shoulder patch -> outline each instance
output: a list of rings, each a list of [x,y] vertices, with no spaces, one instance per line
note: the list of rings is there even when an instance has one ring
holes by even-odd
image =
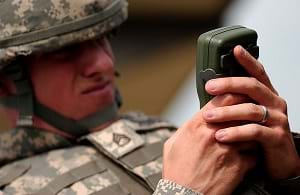
[[[93,143],[101,146],[104,150],[103,152],[107,153],[108,155],[113,157],[117,159],[125,155],[139,147],[143,145],[144,145],[144,141],[141,136],[136,133],[135,130],[134,124],[122,119],[114,123],[105,129],[88,135],[87,138],[89,140]]]

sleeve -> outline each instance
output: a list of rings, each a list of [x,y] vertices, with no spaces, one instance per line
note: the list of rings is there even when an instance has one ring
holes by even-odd
[[[192,189],[187,188],[176,183],[168,180],[162,179],[161,179],[157,185],[155,192],[154,191],[153,195],[203,195],[203,194],[192,190]]]

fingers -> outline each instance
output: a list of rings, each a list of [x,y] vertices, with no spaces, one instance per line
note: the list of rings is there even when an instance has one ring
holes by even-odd
[[[196,113],[195,115],[191,120],[184,124],[185,125],[183,126],[188,125],[191,123],[196,123],[194,124],[200,123],[203,121],[202,117],[203,119],[202,113],[207,110],[213,109],[217,107],[227,106],[231,105],[238,104],[245,102],[249,102],[250,100],[250,98],[244,95],[237,94],[233,94],[227,93],[229,94],[223,94],[215,97],[210,101],[202,108],[200,112]]]
[[[215,137],[218,142],[225,144],[231,144],[237,142],[244,142],[255,141],[261,144],[263,151],[266,168],[270,178],[277,179],[281,179],[293,177],[298,176],[300,172],[299,157],[292,138],[288,128],[270,128],[262,125],[256,124],[248,124],[239,126],[221,129],[215,133]]]
[[[262,118],[262,111],[260,107],[254,104],[250,103],[247,103],[243,104],[230,106],[220,107],[214,109],[208,110],[203,113],[204,119],[208,122],[218,122],[237,121],[250,121],[257,122],[261,120]]]
[[[210,101],[197,113],[191,118],[192,119],[183,124],[183,126],[187,127],[187,129],[199,124],[204,123],[207,121],[203,120],[203,112],[205,112],[205,111],[219,107],[227,106],[231,105],[238,104],[245,102],[249,102],[250,100],[250,98],[246,96],[238,94],[225,94],[214,97],[211,101]]]
[[[204,111],[203,113],[203,117],[206,122],[213,123],[220,123],[232,121],[240,121],[257,122],[261,122],[265,116],[265,112],[261,105],[257,105],[252,103],[243,103],[243,104],[228,106],[220,107]],[[268,108],[266,122],[265,120],[264,125],[272,125],[281,124],[285,121],[287,121],[287,116],[281,112],[277,111],[278,110]]]
[[[227,78],[223,78],[213,79],[207,82],[205,86],[207,92],[212,95],[219,95],[227,93],[233,93],[245,95],[249,96],[250,98],[259,104],[268,106],[269,107],[274,107],[278,108],[278,107],[282,110],[286,110],[286,105],[285,101],[276,94],[274,93],[267,87],[254,78],[244,77],[225,77]]]
[[[206,110],[218,107],[224,106],[228,106],[242,103],[251,101],[250,100],[250,98],[244,95],[239,94],[235,94],[227,93],[215,97],[209,102],[205,105],[204,110]]]
[[[269,144],[269,145],[273,145],[276,143],[281,143],[280,139],[283,137],[282,132],[282,131],[279,132],[275,130],[265,126],[257,124],[251,123],[253,124],[248,124],[239,126],[231,127],[218,130],[215,134],[215,138],[220,142],[225,143],[251,141],[256,141],[260,143],[265,146]]]
[[[257,60],[246,50],[241,46],[236,46],[234,49],[234,54],[236,59],[246,70],[251,76],[255,78],[259,81],[263,83],[265,85],[275,93],[278,94],[271,83],[270,79],[269,78],[264,69],[263,65]]]

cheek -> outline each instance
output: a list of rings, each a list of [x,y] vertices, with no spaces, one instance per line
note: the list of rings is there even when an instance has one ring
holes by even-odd
[[[36,96],[39,97],[41,93],[42,94],[45,93],[50,89],[51,84],[55,83],[55,77],[53,73],[53,75],[48,73],[47,71],[43,71],[42,68],[40,68],[33,66],[30,70],[30,74],[32,85],[34,89]]]
[[[60,100],[66,93],[69,93],[72,88],[72,83],[74,79],[72,79],[72,71],[67,68],[57,68],[54,66],[50,67],[50,66],[45,65],[42,67],[31,66],[30,73],[32,85],[35,93],[36,98],[42,103],[44,103],[49,106],[49,103],[51,106],[51,102],[52,102],[56,101],[59,97]],[[63,89],[65,90],[60,90]]]

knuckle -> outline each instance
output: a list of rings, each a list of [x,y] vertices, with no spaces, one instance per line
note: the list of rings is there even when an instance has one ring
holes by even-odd
[[[279,122],[282,126],[287,127],[289,123],[288,118],[289,117],[285,114],[281,113],[278,122],[279,120]]]
[[[244,86],[245,86],[245,90],[249,91],[253,91],[257,89],[257,85],[256,82],[257,82],[255,78],[251,77],[247,78],[247,80]]]
[[[287,132],[281,129],[278,129],[276,133],[276,138],[277,142],[276,142],[280,148],[282,145],[282,144],[288,135]]]
[[[205,145],[210,145],[213,141],[214,143],[215,137],[215,136],[214,132],[209,130],[204,130],[206,131],[202,131],[202,133],[199,137],[199,139],[203,140],[203,143],[207,144]]]
[[[261,110],[260,106],[257,105],[253,103],[249,103],[248,112],[249,112],[251,117],[254,118],[260,118],[261,114],[262,114],[262,110]]]
[[[226,155],[224,154],[219,154],[216,158],[216,167],[218,168],[222,168],[224,165],[226,161]]]
[[[232,159],[236,158],[237,153],[236,149],[237,149],[235,146],[231,145],[226,145],[222,144],[221,148],[220,152],[221,150],[220,154],[228,158],[228,159]]]
[[[224,94],[222,98],[222,101],[223,105],[230,105],[237,104],[242,102],[246,102],[246,97],[238,94],[228,93],[226,94]]]
[[[225,79],[222,86],[223,86],[222,89],[223,91],[227,91],[230,90],[230,89],[232,86],[234,82],[233,78],[231,77],[225,77],[227,78],[223,78]]]
[[[252,89],[252,90],[257,92],[260,88],[260,82],[255,78],[251,77],[250,79],[251,83],[250,89]]]
[[[186,132],[193,133],[197,134],[199,131],[199,129],[203,128],[204,124],[204,122],[202,120],[202,116],[198,115],[200,116],[194,117],[188,121],[183,124],[181,128],[180,128],[176,131],[177,135],[180,131],[180,133]]]
[[[228,131],[227,134],[228,137],[231,137],[231,139],[235,139],[237,135],[239,135],[242,130],[242,127],[240,126],[234,126],[236,127],[231,127],[232,129],[232,131]]]
[[[216,157],[217,166],[221,167],[225,166],[223,165],[226,164],[229,160],[230,159],[232,158],[232,149],[228,148],[230,147],[224,146],[220,148],[217,156]]]
[[[252,77],[248,78],[251,80],[249,81],[253,83],[252,84],[256,82],[257,81],[256,78]]]
[[[219,118],[224,118],[222,117],[226,116],[226,113],[230,112],[230,108],[228,107],[221,107],[223,108],[218,108],[217,111],[218,114],[217,114]]]
[[[262,133],[259,128],[259,125],[257,124],[250,124],[248,127],[252,132],[253,137],[261,138],[262,134]]]
[[[228,156],[232,153],[232,149],[229,147],[223,147],[221,151],[221,152],[220,156],[224,156],[224,157]]]
[[[224,98],[223,100],[225,104],[229,104],[229,105],[234,103],[234,101],[235,99],[233,94],[229,93],[230,94],[226,94],[225,93]]]
[[[281,97],[279,97],[280,106],[281,110],[285,113],[287,113],[287,104],[286,100]]]
[[[261,76],[265,76],[266,74],[264,66],[258,61],[256,59],[256,64],[258,68],[258,75]]]
[[[198,120],[194,120],[187,123],[185,123],[183,127],[176,131],[177,134],[176,139],[179,139],[184,136],[188,138],[188,139],[206,142],[206,141],[208,142],[214,139],[214,132],[208,128],[209,124],[202,122],[196,121]],[[174,135],[173,134],[171,138],[174,139]]]
[[[200,136],[204,133],[200,130],[203,128],[203,124],[201,123],[202,124],[197,123],[197,121],[191,124],[185,129],[186,133],[192,135],[196,136]]]

